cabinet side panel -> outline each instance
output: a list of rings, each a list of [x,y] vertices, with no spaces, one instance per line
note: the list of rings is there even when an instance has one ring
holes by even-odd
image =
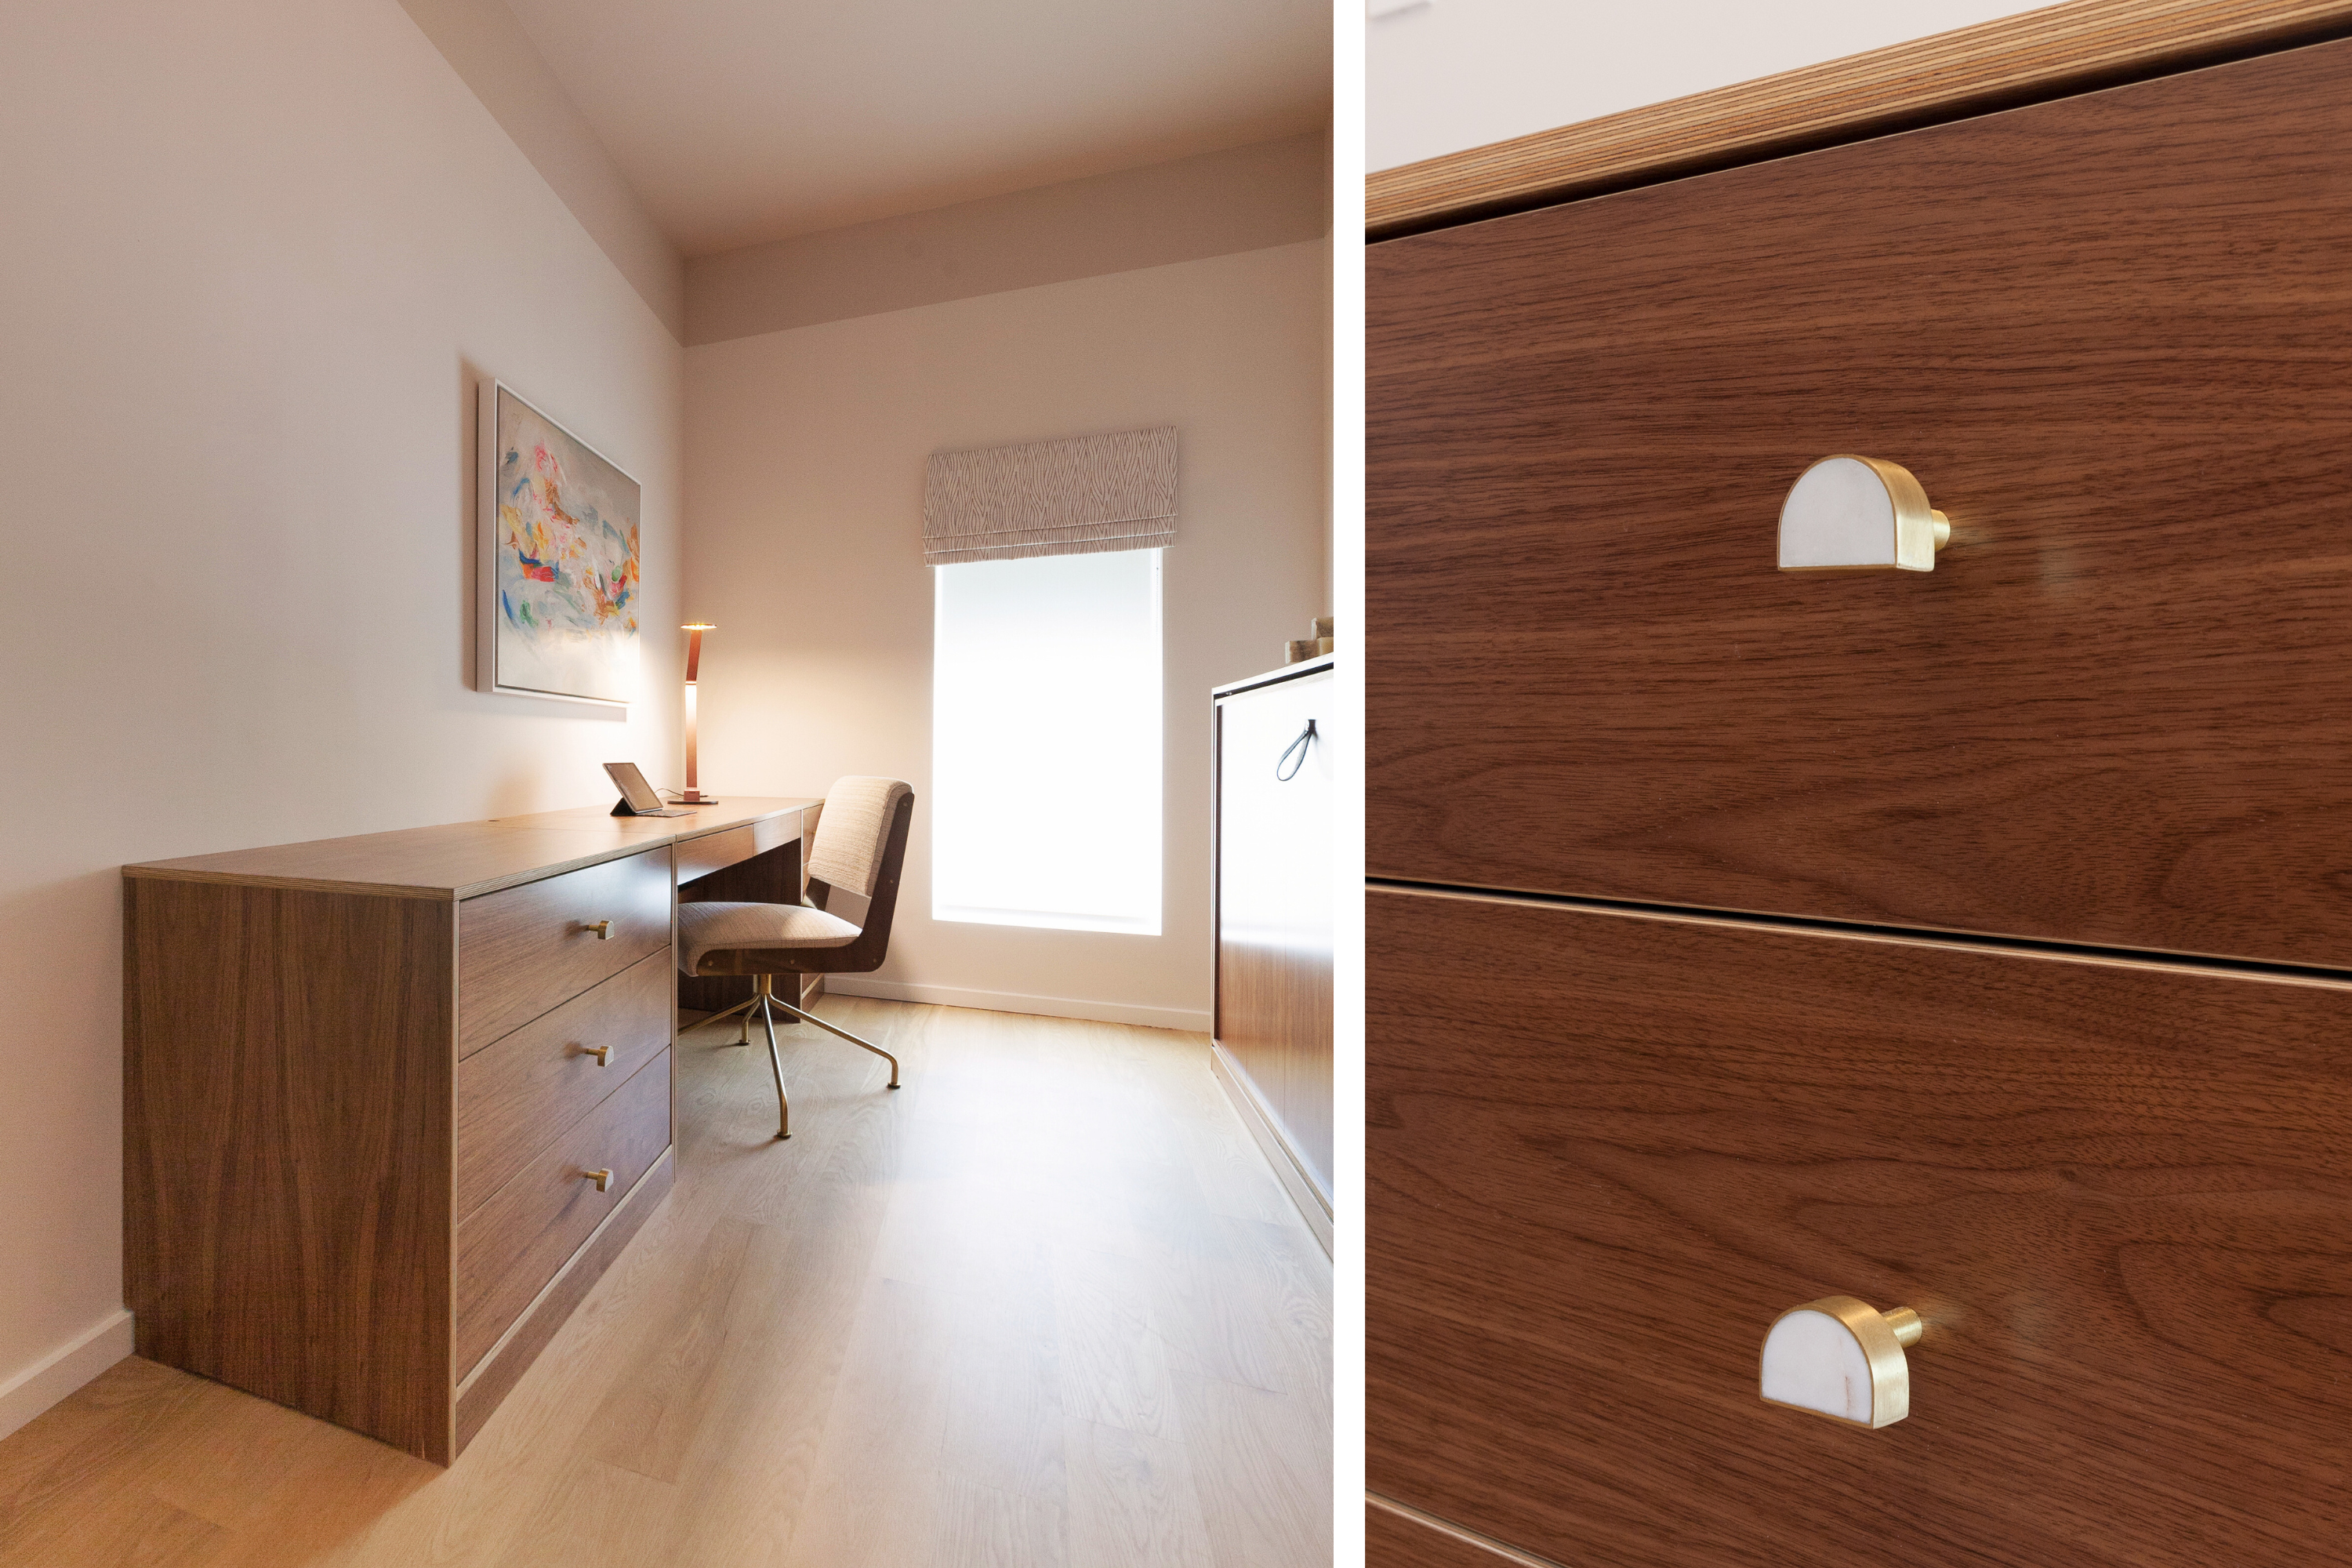
[[[132,879],[126,900],[126,1277],[141,1353],[368,1434],[431,1460],[449,1458],[450,1117],[454,1060],[451,906],[428,900]]]
[[[1332,1189],[1333,1097],[1332,929],[1330,898],[1331,762],[1328,753],[1332,679],[1320,675],[1232,696],[1221,703],[1218,799],[1217,1038],[1280,1123],[1279,1133],[1328,1201]],[[1318,739],[1305,737],[1311,720]]]

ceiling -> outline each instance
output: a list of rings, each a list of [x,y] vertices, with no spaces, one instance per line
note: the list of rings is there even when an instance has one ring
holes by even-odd
[[[658,225],[690,257],[1317,130],[1328,121],[1331,6],[1324,0],[1003,0],[993,5],[951,0],[507,0],[513,12]]]

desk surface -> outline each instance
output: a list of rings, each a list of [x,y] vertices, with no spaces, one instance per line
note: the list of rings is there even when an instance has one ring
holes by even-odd
[[[614,817],[598,806],[248,849],[125,866],[125,876],[448,900],[461,900],[691,838],[818,806],[817,798],[733,798],[710,806],[690,807],[685,817]]]

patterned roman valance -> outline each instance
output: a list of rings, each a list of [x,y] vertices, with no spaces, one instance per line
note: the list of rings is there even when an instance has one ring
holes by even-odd
[[[925,492],[924,540],[927,565],[1028,556],[1167,547],[1176,543],[1178,432],[1173,426],[937,454],[929,458]]]

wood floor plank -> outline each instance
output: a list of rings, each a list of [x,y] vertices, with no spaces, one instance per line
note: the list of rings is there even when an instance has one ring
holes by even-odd
[[[1118,1254],[1067,1246],[1055,1248],[1055,1275],[1058,1350],[1066,1375],[1064,1400],[1066,1414],[1148,1436],[1181,1440],[1170,1347],[1154,1324],[1150,1290],[1153,1273],[1149,1265]]]
[[[597,1458],[604,1463],[662,1482],[676,1482],[703,1412],[713,1400],[712,1381],[722,1374],[727,1312],[757,1227],[732,1215],[719,1217],[683,1275],[677,1301],[663,1330],[644,1337],[636,1361],[606,1395],[592,1425]]]
[[[1080,1420],[1066,1421],[1063,1445],[1068,1459],[1071,1561],[1075,1568],[1213,1568],[1214,1560],[1192,1476],[1190,1455],[1184,1444],[1143,1436],[1118,1426]]]
[[[929,1562],[932,1568],[1064,1568],[1068,1562],[1066,1524],[1064,1512],[1058,1506],[982,1485],[961,1477],[942,1476],[936,1531]]]
[[[135,1507],[81,1516],[49,1515],[24,1533],[0,1544],[0,1562],[26,1565],[79,1563],[135,1565],[139,1568],[213,1568],[233,1563],[234,1534],[149,1495]]]
[[[827,1415],[816,1469],[792,1533],[792,1556],[797,1561],[851,1568],[894,1568],[929,1561],[945,1504],[938,1467],[946,1425],[954,1311],[953,1300],[934,1289],[886,1279],[875,1280],[858,1310],[856,1333]]]
[[[1330,1562],[1330,1268],[1210,1076],[1202,1036],[845,997],[826,997],[818,1010],[900,1055],[906,1088],[890,1092],[880,1059],[805,1025],[780,1031],[795,1136],[779,1142],[764,1040],[741,1049],[730,1026],[687,1029],[677,1045],[677,1184],[455,1467],[445,1471],[308,1417],[151,1363],[126,1361],[0,1445],[0,1568],[1320,1568]]]
[[[1012,1296],[951,1298],[956,1321],[939,1466],[942,1473],[1062,1510],[1068,1504],[1062,1382],[1056,1317],[1049,1291]]]
[[[1180,1373],[1174,1380],[1199,1495],[1217,1568],[1248,1568],[1331,1560],[1331,1452],[1307,1440],[1309,1433],[1329,1430],[1328,1412],[1311,1399]]]

